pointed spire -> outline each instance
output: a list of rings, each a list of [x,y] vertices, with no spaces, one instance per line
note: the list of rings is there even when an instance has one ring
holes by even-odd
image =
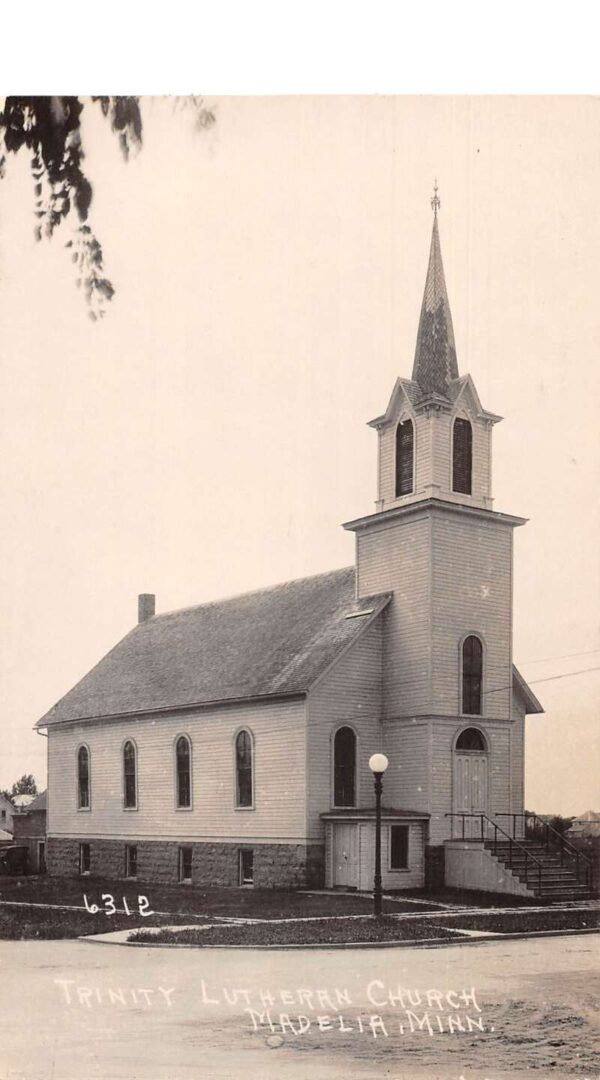
[[[438,226],[438,211],[441,204],[436,180],[431,204],[434,216],[429,262],[418,331],[412,378],[426,395],[435,393],[447,396],[449,381],[458,377],[458,369],[452,321],[444,276]]]

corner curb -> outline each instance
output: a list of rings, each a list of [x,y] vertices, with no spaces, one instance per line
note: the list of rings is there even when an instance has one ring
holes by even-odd
[[[475,946],[492,942],[563,936],[599,934],[600,928],[574,929],[503,933],[491,933],[477,938],[451,939],[436,938],[416,940],[404,940],[373,942],[344,942],[261,945],[213,944],[154,943],[123,940],[109,940],[102,935],[81,936],[76,940],[99,945],[116,945],[136,948],[165,949],[195,949],[261,951],[282,951],[303,950],[318,951],[400,948],[438,948],[458,946]]]

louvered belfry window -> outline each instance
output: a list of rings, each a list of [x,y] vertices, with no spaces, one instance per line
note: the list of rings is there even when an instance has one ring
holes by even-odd
[[[472,425],[467,419],[457,418],[454,423],[453,432],[453,491],[470,495],[472,491]]]
[[[397,498],[413,492],[414,431],[412,419],[407,419],[396,426],[396,471],[395,494]]]
[[[348,727],[342,727],[336,733],[334,741],[334,806],[339,807],[355,807],[356,789],[355,775],[356,771],[356,737],[354,731]]]
[[[252,763],[252,740],[248,731],[242,729],[237,736],[236,741],[236,803],[238,807],[252,808],[253,802]]]
[[[177,740],[176,749],[177,791],[177,808],[191,808],[191,768],[190,745],[188,738],[185,736],[180,736]]]
[[[482,695],[483,649],[481,641],[478,637],[471,635],[464,640],[462,652],[462,713],[468,715],[481,715]]]
[[[136,792],[136,753],[134,744],[130,741],[126,741],[123,750],[124,790],[124,804],[125,808],[130,809],[136,808],[137,801]]]

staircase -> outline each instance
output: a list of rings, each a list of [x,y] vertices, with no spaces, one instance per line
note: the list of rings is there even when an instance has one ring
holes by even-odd
[[[500,839],[496,841],[491,839],[484,840],[484,847],[538,898],[549,901],[563,901],[586,900],[591,896],[590,886],[581,868],[578,876],[576,860],[564,855],[561,862],[561,853],[546,849],[545,845],[534,840],[522,839],[518,841],[518,845],[509,839]]]
[[[592,868],[590,859],[548,823],[532,813],[510,814],[499,813],[491,817],[484,813],[455,812],[445,815],[453,820],[454,838],[481,847],[531,895],[549,903],[591,899]],[[500,891],[513,891],[504,888]]]

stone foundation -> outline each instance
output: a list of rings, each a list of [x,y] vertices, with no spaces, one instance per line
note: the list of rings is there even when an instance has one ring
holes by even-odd
[[[426,889],[435,891],[443,888],[445,883],[445,850],[444,845],[426,845],[425,850],[425,885]]]
[[[179,848],[183,846],[192,848],[192,885],[237,887],[239,883],[240,850],[247,849],[253,850],[254,886],[258,888],[324,888],[324,848],[320,845],[244,843],[209,843],[137,840],[133,838],[126,842],[137,846],[137,881],[144,882],[178,883],[179,877]],[[90,878],[125,879],[125,841],[78,838],[64,838],[48,837],[46,857],[49,876],[79,876],[79,843],[90,843]]]

